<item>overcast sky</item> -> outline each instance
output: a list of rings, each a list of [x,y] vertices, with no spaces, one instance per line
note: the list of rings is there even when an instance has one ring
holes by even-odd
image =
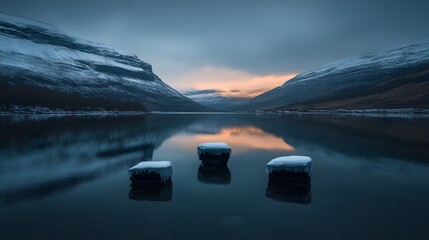
[[[241,89],[247,91],[270,88],[281,84],[293,75],[333,61],[358,55],[372,51],[385,49],[429,37],[429,0],[410,0],[406,1],[382,0],[338,1],[334,0],[296,1],[224,1],[220,0],[208,1],[173,1],[79,0],[68,1],[54,0],[0,0],[0,11],[31,18],[55,25],[65,31],[89,40],[100,42],[137,55],[143,60],[153,65],[154,72],[169,84],[179,89],[194,88],[198,89],[209,88]]]

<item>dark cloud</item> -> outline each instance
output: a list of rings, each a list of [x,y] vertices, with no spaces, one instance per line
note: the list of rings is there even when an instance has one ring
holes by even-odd
[[[137,54],[140,58],[153,64],[155,71],[174,80],[175,74],[204,66],[211,66],[237,69],[259,75],[270,74],[294,73],[303,71],[331,61],[402,44],[406,42],[429,36],[429,13],[429,0],[406,1],[375,0],[347,1],[322,0],[306,1],[148,1],[77,0],[73,1],[43,0],[1,0],[0,10],[6,12],[37,19],[55,25],[73,34],[110,45]]]

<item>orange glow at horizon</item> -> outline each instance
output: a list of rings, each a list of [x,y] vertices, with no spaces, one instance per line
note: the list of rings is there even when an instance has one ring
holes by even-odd
[[[189,72],[182,76],[178,77],[178,82],[181,84],[177,84],[172,83],[173,87],[180,89],[185,89],[191,87],[196,90],[215,89],[225,91],[222,95],[233,97],[253,97],[279,86],[296,76],[298,74],[270,75],[257,75],[237,70],[221,68],[205,67],[194,71]],[[233,90],[238,90],[241,92],[229,92]]]
[[[199,144],[205,142],[219,142],[217,141],[225,142],[233,148],[233,152],[242,152],[250,148],[254,149],[273,150],[293,151],[296,149],[287,143],[282,139],[275,136],[271,134],[267,133],[260,129],[252,126],[244,126],[240,127],[225,128],[216,134],[199,134],[190,136],[188,135],[183,135],[171,140],[175,142],[175,145],[186,147],[190,144],[197,146]]]

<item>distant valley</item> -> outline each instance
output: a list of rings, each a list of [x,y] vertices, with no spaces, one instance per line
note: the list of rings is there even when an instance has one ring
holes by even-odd
[[[225,91],[214,89],[206,89],[202,90],[192,90],[182,91],[183,95],[199,103],[204,106],[216,111],[230,111],[236,109],[239,105],[248,100],[248,98],[242,97],[238,94],[240,93],[234,94],[239,90],[231,91]]]

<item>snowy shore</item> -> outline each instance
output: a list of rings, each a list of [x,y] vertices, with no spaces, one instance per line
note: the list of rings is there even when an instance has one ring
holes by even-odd
[[[256,114],[267,115],[322,115],[345,116],[368,117],[375,117],[398,118],[429,118],[429,109],[402,108],[403,109],[360,109],[352,110],[342,109],[320,110],[311,110],[297,111],[293,110],[289,111],[277,110],[261,110],[252,112]]]

